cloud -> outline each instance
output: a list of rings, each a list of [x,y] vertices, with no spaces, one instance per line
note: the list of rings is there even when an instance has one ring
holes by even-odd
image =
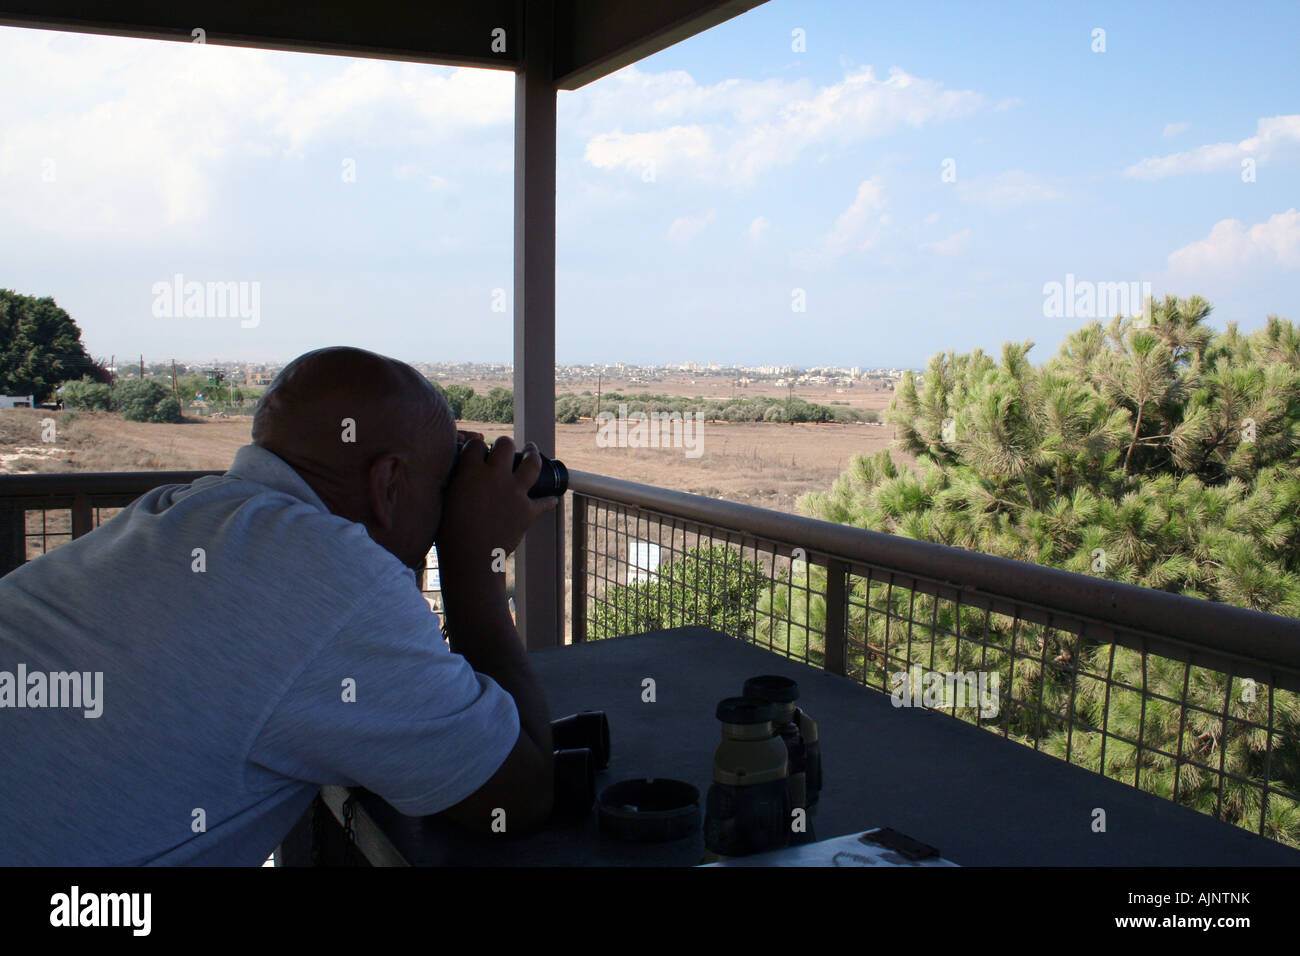
[[[883,228],[889,224],[888,216],[882,213],[887,204],[882,184],[876,177],[862,181],[851,204],[839,216],[824,242],[826,251],[833,256],[852,249],[863,250],[869,249],[879,241]]]
[[[763,234],[771,225],[770,221],[765,217],[760,215],[753,220],[748,228],[747,233],[752,242],[758,242]]]
[[[862,141],[967,116],[988,104],[984,96],[971,90],[945,90],[940,82],[891,69],[887,78],[878,78],[870,65],[846,74],[842,81],[814,88],[808,80],[729,80],[703,87],[682,70],[661,74],[643,73],[632,65],[601,82],[610,85],[585,104],[572,105],[563,120],[577,129],[590,129],[584,159],[597,168],[642,174],[650,162],[660,171],[738,187],[753,185],[766,170],[795,163],[806,151]],[[639,130],[624,129],[642,116],[659,125]]]
[[[394,169],[394,178],[400,181],[412,181],[423,182],[430,191],[441,191],[449,188],[450,184],[445,177],[428,171],[423,165],[416,163],[403,163]]]
[[[1166,138],[1178,135],[1184,132],[1190,128],[1190,124],[1186,122],[1172,122],[1165,125],[1162,134]]]
[[[925,225],[931,225],[940,220],[941,216],[940,212],[933,212],[926,216],[922,223]]]
[[[585,161],[598,168],[624,167],[644,176],[648,170],[656,179],[663,168],[675,169],[684,164],[712,162],[714,148],[710,132],[699,126],[675,126],[652,132],[626,134],[619,132],[602,134],[594,137],[586,144]]]
[[[1284,269],[1300,269],[1300,214],[1294,207],[1286,212],[1273,215],[1266,222],[1247,227],[1237,219],[1225,219],[1216,223],[1207,237],[1177,250],[1168,256],[1170,270],[1185,274],[1224,273],[1242,271],[1250,268],[1279,266]]]
[[[1235,143],[1226,142],[1201,146],[1192,150],[1156,157],[1149,157],[1125,169],[1124,175],[1131,178],[1153,180],[1184,174],[1235,170],[1240,168],[1242,158],[1252,157],[1261,165],[1276,160],[1283,160],[1300,154],[1300,114],[1291,114],[1258,119],[1256,135]]]
[[[169,226],[190,229],[206,219],[228,183],[238,162],[326,153],[337,163],[376,143],[396,150],[438,148],[454,158],[466,153],[454,147],[494,127],[508,144],[513,106],[511,76],[482,71],[238,48],[5,28],[0,31],[0,84],[5,90],[6,121],[0,128],[0,218],[12,225],[68,238],[103,237],[150,239]],[[461,164],[473,170],[476,159],[465,156]]]
[[[680,245],[685,245],[715,220],[717,211],[711,209],[705,215],[697,217],[680,217],[674,220],[667,232],[667,238],[671,241]]]
[[[998,208],[1003,208],[1037,202],[1058,200],[1063,198],[1062,194],[1037,180],[1028,173],[1018,169],[1008,171],[993,177],[957,183],[957,192],[960,199]]]
[[[972,230],[968,228],[951,235],[942,240],[922,244],[921,249],[929,249],[941,255],[953,255],[965,249],[969,244],[972,234]]]

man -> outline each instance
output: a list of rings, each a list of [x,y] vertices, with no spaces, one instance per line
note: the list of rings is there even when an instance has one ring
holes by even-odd
[[[438,813],[485,833],[504,810],[507,833],[533,829],[549,816],[554,778],[549,713],[510,616],[498,556],[513,551],[534,519],[558,502],[526,496],[541,467],[532,442],[516,471],[512,441],[471,439],[458,458],[455,421],[443,397],[408,365],[358,349],[330,347],[291,362],[268,388],[253,419],[253,443],[240,449],[227,474],[152,490],[98,529],[0,577],[0,864],[260,864],[308,807],[321,784],[362,785],[410,816]],[[437,542],[450,650],[417,585],[417,575]]]

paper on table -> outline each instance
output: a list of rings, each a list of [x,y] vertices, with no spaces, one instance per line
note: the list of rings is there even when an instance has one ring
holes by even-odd
[[[704,865],[709,866],[771,866],[816,867],[896,866],[927,867],[954,867],[958,865],[941,857],[914,861],[893,850],[874,844],[861,842],[859,837],[870,831],[863,831],[810,844],[796,846]]]

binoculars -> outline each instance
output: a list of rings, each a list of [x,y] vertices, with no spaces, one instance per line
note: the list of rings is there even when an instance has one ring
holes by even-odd
[[[568,484],[568,472],[566,466],[559,460],[549,458],[539,452],[542,467],[537,480],[529,490],[528,496],[532,498],[553,497],[562,497],[566,491]],[[516,452],[511,470],[517,470],[523,456],[523,452]],[[465,442],[457,442],[457,456],[463,451]]]
[[[708,861],[722,860],[815,841],[809,815],[817,803],[822,784],[819,732],[816,723],[796,705],[799,695],[797,681],[778,675],[762,675],[746,680],[741,696],[726,698],[717,705],[716,716],[721,724],[722,739],[714,755],[714,781],[707,795],[705,830]]]
[[[555,760],[554,815],[561,818],[581,818],[590,812],[596,796],[595,774],[608,766],[610,755],[610,739],[608,719],[603,711],[584,711],[554,720],[551,725]]]

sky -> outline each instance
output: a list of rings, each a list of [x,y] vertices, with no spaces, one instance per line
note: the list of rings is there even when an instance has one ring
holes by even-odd
[[[765,5],[557,99],[557,362],[699,363],[923,367],[931,355],[1033,340],[1038,362],[1103,309],[1088,296],[1049,305],[1051,283],[1081,295],[1086,286],[1208,298],[1215,327],[1258,328],[1272,314],[1300,318],[1300,3],[1264,3],[1234,10],[1215,3],[893,4],[772,0]],[[281,362],[322,345],[350,344],[413,361],[512,361],[513,74],[503,72],[0,27],[0,288],[53,299],[76,319],[96,357]]]

